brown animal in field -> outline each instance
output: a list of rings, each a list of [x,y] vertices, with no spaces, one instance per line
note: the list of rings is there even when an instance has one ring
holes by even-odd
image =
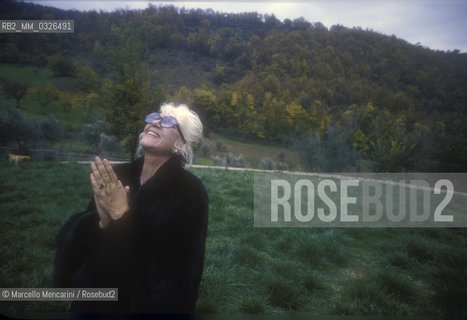
[[[18,162],[25,161],[30,161],[31,159],[31,157],[26,155],[20,155],[10,154],[9,152],[9,159],[10,165],[14,160],[16,167],[18,164]]]

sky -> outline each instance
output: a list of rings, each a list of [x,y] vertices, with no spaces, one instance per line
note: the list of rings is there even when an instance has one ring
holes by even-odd
[[[117,9],[145,9],[150,3],[154,5],[171,4],[177,7],[211,9],[220,12],[234,13],[247,12],[257,12],[261,14],[274,14],[278,20],[304,18],[310,22],[320,22],[327,27],[338,24],[348,27],[359,27],[372,30],[387,35],[394,35],[413,44],[417,44],[437,50],[451,51],[456,49],[467,54],[467,0],[303,0],[276,0],[268,1],[264,0],[219,1],[215,0],[195,1],[173,1],[169,2],[153,1],[116,1],[62,0],[58,1],[48,0],[29,0],[32,2],[64,9],[91,10],[111,11]]]

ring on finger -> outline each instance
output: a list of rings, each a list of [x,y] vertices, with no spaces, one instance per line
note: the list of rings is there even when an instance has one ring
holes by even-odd
[[[99,183],[98,186],[99,189],[103,189],[106,185],[106,183]]]

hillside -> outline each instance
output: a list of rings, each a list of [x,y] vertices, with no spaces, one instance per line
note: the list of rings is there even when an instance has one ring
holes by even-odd
[[[337,25],[328,29],[319,23],[310,23],[302,19],[279,21],[273,16],[250,13],[225,15],[211,11],[178,9],[172,6],[154,7],[138,11],[120,11],[109,13],[66,11],[8,0],[0,3],[0,18],[18,19],[65,18],[75,20],[76,33],[64,35],[52,34],[17,35],[5,34],[0,36],[0,62],[45,65],[53,56],[89,62],[101,78],[111,78],[115,71],[115,53],[133,51],[133,58],[142,62],[152,76],[152,87],[163,86],[165,99],[188,103],[201,115],[208,130],[227,133],[233,138],[247,141],[280,143],[299,146],[308,168],[312,170],[340,170],[357,165],[360,160],[372,161],[374,170],[393,171],[465,171],[467,162],[467,117],[467,55],[454,52],[435,51],[408,43],[395,37],[357,28],[351,29]],[[329,159],[346,158],[331,165]]]

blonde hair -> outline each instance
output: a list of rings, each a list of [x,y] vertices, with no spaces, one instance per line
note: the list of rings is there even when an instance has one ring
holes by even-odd
[[[162,104],[159,112],[165,116],[171,116],[177,119],[179,127],[182,132],[186,142],[184,143],[181,138],[174,144],[174,150],[178,150],[181,155],[184,159],[184,166],[187,167],[191,166],[194,156],[193,147],[202,140],[203,125],[198,115],[185,104],[176,105],[172,102]],[[142,147],[138,144],[137,156],[142,156],[143,152]],[[140,139],[142,138],[142,134],[140,134]]]

